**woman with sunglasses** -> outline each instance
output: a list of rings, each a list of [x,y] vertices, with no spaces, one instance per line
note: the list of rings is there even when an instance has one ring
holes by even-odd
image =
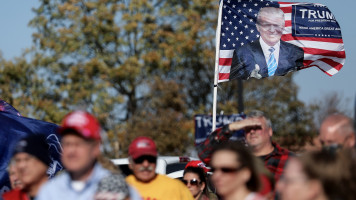
[[[197,167],[188,167],[184,169],[183,178],[183,182],[188,188],[192,194],[195,199],[196,200],[212,200],[208,198],[207,181],[205,173],[203,168]]]
[[[260,185],[259,176],[257,169],[256,159],[244,145],[239,142],[229,142],[216,146],[212,152],[211,163],[212,181],[220,197],[225,200],[265,200],[265,198],[261,196],[257,193],[259,189]]]

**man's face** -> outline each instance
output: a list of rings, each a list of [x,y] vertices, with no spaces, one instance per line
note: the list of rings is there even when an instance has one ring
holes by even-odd
[[[47,179],[47,175],[46,173],[48,168],[45,164],[35,157],[27,153],[17,153],[14,157],[14,159],[16,163],[17,171],[22,183],[25,188],[29,186],[40,182],[43,180]]]
[[[86,140],[79,136],[72,134],[68,134],[63,136],[61,142],[63,150],[62,153],[62,162],[65,167],[67,171],[74,173],[81,172],[89,168],[94,162],[100,153],[100,146],[99,142],[95,141],[90,141]]]
[[[355,144],[355,137],[353,133],[347,133],[343,132],[341,128],[339,127],[343,125],[343,122],[338,123],[334,123],[329,121],[327,121],[321,124],[319,138],[322,145],[325,146],[338,145],[346,147],[353,147]]]
[[[278,15],[268,15],[264,14],[259,17],[259,20],[257,24],[257,30],[259,31],[262,38],[264,42],[270,46],[274,46],[277,42],[278,43],[283,33],[284,28],[285,24],[284,18]]]
[[[249,146],[253,148],[255,147],[259,147],[263,146],[268,143],[270,143],[270,138],[272,135],[272,129],[266,125],[266,121],[264,117],[258,117],[254,118],[249,118],[252,120],[258,120],[261,124],[261,126],[251,127],[249,127],[245,128],[245,135],[246,141]]]
[[[20,179],[19,173],[17,168],[15,164],[11,164],[9,168],[9,177],[12,189],[13,189],[17,188],[22,189],[23,185]]]
[[[156,168],[156,166],[157,158],[153,156],[144,155],[134,159],[130,160],[130,164],[129,166],[136,178],[142,182],[148,182],[155,178],[156,174],[155,170]]]

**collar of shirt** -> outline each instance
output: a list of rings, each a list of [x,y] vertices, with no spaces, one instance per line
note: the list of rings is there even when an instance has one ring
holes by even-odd
[[[258,156],[264,160],[271,157],[275,156],[279,156],[290,153],[286,150],[287,149],[282,148],[276,143],[272,141],[273,150],[272,152],[268,154],[263,156]]]
[[[71,182],[72,184],[72,181],[68,172],[65,175],[65,179],[67,179],[68,185],[72,190],[77,192],[81,192],[86,189],[86,188],[92,186],[90,185],[96,184],[105,176],[110,174],[110,172],[106,169],[102,167],[99,163],[96,163],[92,172],[92,173],[86,181],[84,181],[85,186],[81,189],[83,190],[78,191],[73,188]]]
[[[290,151],[287,151],[289,150],[283,148],[279,146],[276,142],[272,141],[272,146],[274,147],[274,151],[272,153],[275,155],[281,155],[290,153]]]
[[[269,57],[270,56],[270,52],[269,50],[271,46],[270,46],[264,42],[264,41],[261,36],[259,40],[266,62],[267,65]],[[274,56],[278,65],[279,62],[279,57],[280,45],[280,41],[279,41],[272,47],[275,49],[274,54]]]

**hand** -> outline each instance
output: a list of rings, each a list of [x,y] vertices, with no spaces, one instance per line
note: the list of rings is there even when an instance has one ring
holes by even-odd
[[[229,130],[231,131],[235,131],[245,129],[253,128],[258,127],[262,127],[261,121],[259,119],[253,118],[248,118],[246,119],[234,122],[229,124]]]
[[[258,64],[255,64],[255,69],[251,71],[250,77],[248,78],[253,77],[257,79],[261,79],[263,77],[259,74],[260,68]]]

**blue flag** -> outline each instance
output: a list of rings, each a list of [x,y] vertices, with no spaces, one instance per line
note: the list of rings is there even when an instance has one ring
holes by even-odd
[[[8,176],[7,169],[9,163],[12,156],[13,149],[17,142],[22,138],[28,135],[33,134],[42,134],[46,136],[46,140],[50,147],[50,155],[52,162],[47,172],[50,177],[54,176],[56,172],[63,169],[62,165],[60,161],[60,157],[61,147],[59,142],[59,138],[57,134],[58,125],[51,123],[39,120],[24,117],[20,116],[18,112],[8,112],[5,110],[0,111],[0,123],[1,121],[0,130],[0,195],[10,189],[10,184]],[[10,105],[5,102],[7,106],[11,106]],[[0,103],[1,105],[2,99]]]
[[[208,136],[211,132],[212,128],[212,115],[208,115],[198,114],[194,116],[195,122],[195,144],[197,145],[203,142]],[[235,114],[231,115],[217,115],[216,118],[217,125],[216,123],[216,128],[219,128],[225,125],[229,124],[233,122],[242,120],[246,118],[245,114]],[[244,132],[242,131],[235,131],[233,135],[230,139],[235,140],[244,140]]]

